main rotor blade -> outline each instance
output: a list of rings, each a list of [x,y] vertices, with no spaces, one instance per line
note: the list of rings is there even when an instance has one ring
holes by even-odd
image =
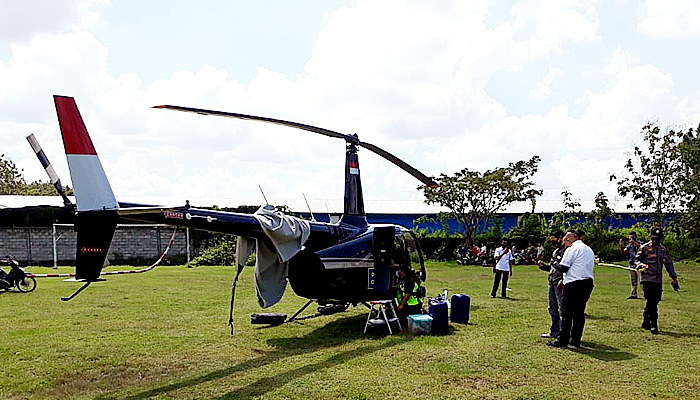
[[[433,187],[437,187],[437,183],[416,169],[392,154],[378,147],[368,143],[359,141],[357,137],[353,135],[348,135],[318,127],[289,121],[257,116],[235,113],[201,109],[169,105],[161,105],[152,107],[178,111],[195,113],[203,115],[209,115],[265,122],[304,130],[321,134],[326,136],[343,139],[350,143],[361,146],[385,158],[413,176],[424,184]]]
[[[331,137],[344,139],[349,142],[357,144],[359,140],[352,136],[321,128],[299,123],[288,121],[264,117],[242,114],[218,111],[193,108],[169,105],[161,105],[152,107],[178,111],[195,113],[203,115],[209,115],[240,119],[266,122],[289,127],[300,129],[317,133]]]
[[[430,187],[434,188],[438,186],[431,178],[425,175],[416,169],[392,154],[376,146],[365,142],[360,142],[357,144],[381,156],[394,164],[410,174],[424,184]]]

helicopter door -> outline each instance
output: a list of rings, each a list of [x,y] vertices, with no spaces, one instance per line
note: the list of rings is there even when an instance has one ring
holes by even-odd
[[[374,268],[369,270],[368,285],[368,289],[374,289],[381,292],[388,292],[391,281],[391,261],[395,251],[395,245],[394,241],[395,231],[395,227],[375,227],[373,235],[373,244]]]
[[[394,260],[396,265],[407,265],[413,268],[416,272],[421,281],[425,281],[426,275],[423,256],[417,239],[412,231],[406,231],[395,234],[395,251]]]

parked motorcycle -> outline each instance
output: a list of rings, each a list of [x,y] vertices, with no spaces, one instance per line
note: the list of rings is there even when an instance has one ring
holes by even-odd
[[[10,272],[8,273],[1,268],[0,269],[0,290],[11,290],[14,286],[21,292],[27,293],[35,290],[37,283],[35,278],[28,275],[16,260],[10,259],[5,262],[10,265]]]

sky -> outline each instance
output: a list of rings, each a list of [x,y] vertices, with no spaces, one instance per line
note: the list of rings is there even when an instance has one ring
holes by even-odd
[[[600,191],[614,202],[621,202],[609,174],[622,175],[624,163],[634,145],[642,144],[641,127],[651,121],[666,129],[685,129],[700,124],[700,79],[697,74],[700,7],[691,0],[540,0],[502,1],[304,0],[216,1],[0,0],[0,152],[22,168],[27,181],[48,180],[24,137],[33,132],[64,182],[71,184],[51,95],[74,96],[118,199],[162,196],[181,198],[259,199],[261,187],[270,203],[284,203],[284,199],[343,199],[345,145],[342,140],[269,124],[153,109],[154,105],[169,104],[285,119],[350,134],[390,152],[428,175],[451,174],[462,169],[485,171],[537,155],[542,159],[534,181],[544,200],[558,200],[567,188],[574,199],[591,200]],[[359,150],[360,166],[365,200],[422,200],[417,180],[370,151]]]

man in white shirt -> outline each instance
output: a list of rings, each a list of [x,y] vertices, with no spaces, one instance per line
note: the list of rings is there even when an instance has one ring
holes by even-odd
[[[558,340],[547,342],[547,345],[554,347],[565,347],[569,344],[580,348],[582,334],[584,329],[586,304],[589,299],[593,289],[593,274],[595,259],[594,254],[590,247],[583,243],[575,232],[569,230],[562,240],[567,247],[557,269],[564,273],[563,283],[564,287],[563,292],[561,329]]]
[[[499,284],[502,280],[502,296],[500,297],[506,298],[507,285],[509,276],[512,276],[512,266],[514,262],[513,254],[507,240],[503,239],[501,243],[501,247],[497,248],[494,253],[494,259],[496,263],[494,270],[495,275],[494,278],[494,282],[491,294],[491,297],[494,298],[498,290]]]

